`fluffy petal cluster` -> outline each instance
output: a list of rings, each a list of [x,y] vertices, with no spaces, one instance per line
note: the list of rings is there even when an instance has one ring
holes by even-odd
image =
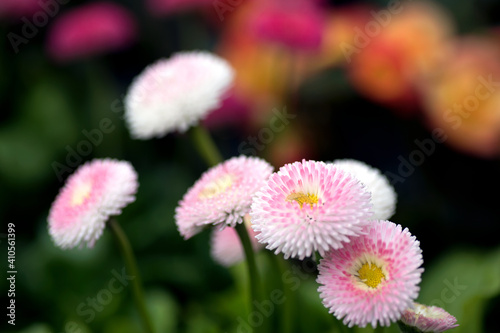
[[[220,264],[227,267],[231,266],[241,261],[245,258],[243,247],[236,231],[233,227],[229,227],[222,229],[214,229],[212,233],[211,242],[211,255],[214,260]],[[256,233],[250,228],[250,216],[247,214],[244,218],[244,223],[247,228],[254,251],[260,250],[263,246],[263,244],[259,243],[256,238]]]
[[[109,217],[120,214],[122,209],[128,204],[134,201],[138,186],[137,175],[130,162],[107,159],[101,160],[97,159],[86,163],[70,176],[53,203],[48,216],[49,232],[56,245],[62,248],[72,248],[87,242],[87,247],[92,247],[101,234]]]
[[[260,234],[257,237],[260,242],[267,244],[266,248],[274,250],[276,254],[282,252],[286,258],[295,257],[302,259],[316,251],[323,255],[327,250],[341,248],[351,237],[360,235],[364,226],[368,224],[373,214],[371,209],[370,194],[360,182],[348,173],[324,162],[304,161],[285,165],[276,173],[272,174],[266,184],[255,196],[252,206],[251,214],[253,229]]]
[[[414,303],[414,307],[405,310],[400,321],[409,326],[416,328],[421,331],[427,333],[439,333],[460,326],[455,322],[457,321],[455,317],[451,315],[443,309],[435,306],[428,306],[417,303]]]
[[[324,305],[340,320],[350,327],[357,325],[364,327],[369,323],[375,328],[378,322],[382,326],[389,326],[391,322],[399,320],[403,312],[412,305],[419,292],[419,285],[423,268],[419,268],[423,262],[421,249],[417,240],[407,229],[402,230],[401,226],[389,221],[373,221],[366,229],[364,235],[353,239],[341,249],[328,252],[320,262],[318,267],[319,273],[317,281],[320,285],[318,289]]]
[[[337,160],[333,162],[333,165],[352,174],[353,176],[357,178],[366,186],[368,191],[370,191],[374,214],[373,219],[378,220],[386,220],[394,215],[397,198],[394,189],[391,185],[388,180],[379,170],[368,165],[360,161],[349,159],[345,159],[343,160]]]
[[[229,64],[221,58],[208,52],[180,52],[168,59],[162,59],[149,66],[132,82],[125,99],[125,117],[132,137],[139,139],[147,139],[155,137],[161,137],[173,131],[183,132],[193,125],[197,124],[209,112],[220,106],[224,94],[231,84],[233,79],[233,71]]]
[[[184,238],[188,239],[202,230],[204,226],[209,225],[233,226],[243,222],[243,216],[249,213],[253,196],[264,184],[273,171],[272,166],[264,160],[254,157],[241,156],[232,158],[206,171],[202,176],[186,193],[176,209],[175,218],[179,232]]]
[[[124,8],[112,2],[101,2],[88,4],[74,9],[63,14],[55,20],[48,34],[48,52],[51,57],[58,61],[67,61],[87,57],[106,52],[121,49],[131,44],[134,40],[136,36],[136,23],[134,17]]]

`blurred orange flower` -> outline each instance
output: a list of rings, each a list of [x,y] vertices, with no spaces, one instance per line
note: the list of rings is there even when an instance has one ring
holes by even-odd
[[[415,88],[415,81],[419,80],[420,76],[433,72],[447,57],[446,43],[452,34],[453,29],[449,17],[435,4],[420,1],[411,3],[405,3],[376,11],[370,10],[370,19],[365,24],[354,28],[355,34],[350,43],[343,42],[340,46],[346,58],[348,71],[353,84],[362,94],[371,99],[405,113],[415,112],[418,100]]]
[[[441,127],[447,136],[447,143],[461,151],[483,157],[490,157],[499,156],[500,150],[500,82],[500,49],[496,40],[483,36],[468,36],[451,43],[453,57],[449,58],[434,75],[421,82],[420,86],[422,93],[425,110],[429,124],[432,128]]]

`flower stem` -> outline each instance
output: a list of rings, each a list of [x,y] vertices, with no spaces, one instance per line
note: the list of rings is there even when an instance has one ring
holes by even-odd
[[[108,222],[118,242],[122,254],[124,258],[126,269],[133,278],[131,281],[132,285],[134,300],[145,328],[145,332],[150,333],[154,332],[152,323],[147,312],[141,281],[135,258],[129,241],[116,219],[112,218]]]
[[[422,333],[422,331],[415,327],[404,324],[402,321],[398,321],[397,323],[399,328],[402,333]]]
[[[284,302],[283,307],[281,327],[280,332],[287,333],[292,333],[293,319],[294,319],[293,312],[294,308],[293,306],[294,302],[292,290],[286,286],[285,286],[283,278],[290,270],[290,266],[288,264],[285,259],[281,258],[276,255],[273,255],[277,267],[279,268],[283,291],[284,293]]]
[[[216,165],[222,162],[223,160],[222,156],[219,151],[206,129],[199,125],[193,127],[189,130],[189,134],[196,148],[201,156],[207,163],[211,167]]]
[[[256,306],[260,300],[260,283],[253,248],[245,225],[242,223],[236,225],[235,229],[239,237],[243,247],[246,259],[248,269],[250,289],[250,310],[253,311],[259,312]],[[195,146],[199,153],[208,165],[212,167],[222,162],[223,160],[222,156],[210,135],[202,126],[198,125],[189,129],[189,134]]]
[[[377,326],[374,330],[374,333],[383,333],[385,331],[385,327],[381,326]]]
[[[258,309],[257,309],[255,304],[260,301],[259,288],[259,277],[253,249],[245,224],[241,223],[242,224],[237,224],[235,228],[242,244],[244,251],[246,259],[248,269],[250,288],[250,307],[251,311],[256,311],[256,313],[259,313]]]

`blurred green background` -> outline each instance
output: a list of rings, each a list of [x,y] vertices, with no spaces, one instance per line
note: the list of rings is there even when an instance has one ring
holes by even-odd
[[[239,6],[227,14],[227,20],[218,22],[212,3],[203,11],[189,10],[154,16],[140,0],[113,0],[133,13],[137,26],[137,37],[125,48],[61,63],[51,58],[47,52],[48,31],[56,16],[15,53],[8,38],[4,38],[0,51],[0,200],[2,270],[7,273],[7,223],[14,223],[16,232],[16,326],[8,325],[4,314],[0,327],[1,332],[43,333],[48,332],[140,332],[140,327],[129,289],[114,295],[102,310],[82,315],[79,307],[107,287],[114,271],[122,272],[123,262],[111,233],[107,230],[93,249],[61,250],[53,245],[47,231],[47,216],[52,202],[63,184],[54,169],[55,162],[67,165],[68,152],[87,139],[82,131],[97,129],[101,120],[108,117],[114,128],[75,165],[96,158],[110,157],[130,161],[138,172],[140,185],[136,202],[128,206],[118,218],[134,248],[146,290],[148,301],[158,332],[237,332],[238,318],[246,318],[246,277],[243,263],[226,270],[210,257],[208,231],[185,242],[176,229],[173,217],[176,204],[206,168],[185,134],[171,134],[161,139],[141,141],[131,139],[123,118],[123,97],[132,79],[150,63],[181,50],[196,49],[218,51],[232,16],[236,17]],[[436,144],[435,152],[402,181],[394,184],[398,197],[397,213],[391,220],[408,228],[422,243],[425,270],[418,301],[443,307],[458,319],[459,327],[451,332],[500,333],[498,315],[500,308],[500,207],[497,194],[500,187],[500,154],[478,157],[446,144]],[[367,97],[352,84],[343,66],[327,66],[302,80],[291,93],[294,101],[275,99],[266,108],[290,108],[298,117],[288,129],[258,153],[279,168],[283,162],[304,158],[329,161],[339,158],[354,158],[396,175],[403,156],[406,160],[416,148],[414,141],[429,138],[431,132],[422,115],[402,116],[392,108]],[[318,295],[314,272],[304,272],[294,296],[299,307],[295,319],[295,332],[338,332],[334,319],[322,305]],[[494,1],[443,1],[441,3],[455,23],[457,35],[480,34],[495,28],[500,18],[500,5]],[[243,122],[211,127],[211,132],[226,158],[239,155],[238,146],[265,125],[269,118],[257,121],[251,116]],[[260,253],[258,260],[269,288],[278,286],[279,274],[270,262],[269,253]],[[24,22],[5,14],[0,21],[1,34],[20,33]],[[321,4],[326,12],[356,4],[348,1],[330,1]],[[74,0],[60,7],[60,15],[91,2]],[[5,277],[0,282],[1,295],[6,313],[8,283]],[[375,6],[386,6],[386,1],[362,2]],[[294,153],[278,158],[276,153],[292,149]],[[255,104],[248,112],[259,115]],[[301,262],[291,263],[303,271]],[[368,327],[356,332],[372,332]],[[231,47],[231,41],[225,41],[226,48]],[[69,171],[58,175],[65,179]],[[385,332],[396,332],[394,326]]]

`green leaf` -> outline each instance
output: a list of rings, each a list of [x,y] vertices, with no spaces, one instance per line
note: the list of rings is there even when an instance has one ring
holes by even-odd
[[[48,325],[40,323],[36,323],[21,331],[18,333],[53,333],[53,331]]]
[[[164,332],[175,333],[177,330],[178,307],[176,302],[170,294],[160,290],[153,290],[148,292],[146,299],[148,309],[152,319],[155,331],[158,332]]]
[[[486,306],[489,300],[500,294],[500,249],[487,253],[470,250],[461,250],[452,252],[445,255],[424,272],[421,287],[421,291],[418,302],[428,305],[433,305],[441,307],[457,318],[457,323],[461,326],[449,331],[456,333],[483,333],[483,319]]]

